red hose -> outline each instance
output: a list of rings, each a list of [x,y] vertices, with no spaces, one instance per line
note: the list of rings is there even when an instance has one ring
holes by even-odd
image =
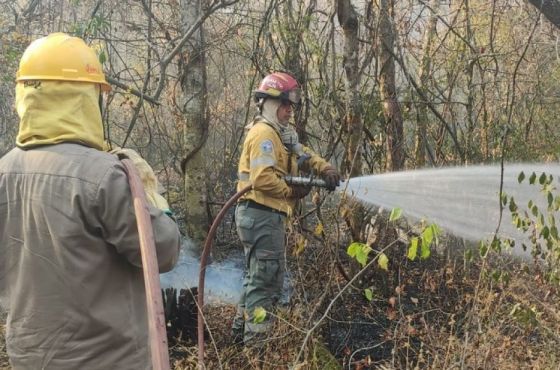
[[[200,269],[197,301],[198,305],[198,363],[199,369],[204,369],[204,325],[202,308],[204,304],[204,289],[205,275],[208,256],[212,247],[212,243],[218,227],[225,215],[228,209],[234,204],[235,204],[240,197],[252,189],[252,185],[249,185],[238,192],[228,200],[218,213],[213,222],[208,233],[201,256],[200,263]]]
[[[143,185],[135,167],[132,161],[126,157],[120,160],[123,163],[128,179],[132,193],[137,224],[139,234],[142,265],[146,295],[149,335],[152,366],[154,370],[169,370],[170,366],[165,321],[159,277],[159,270],[157,262],[152,225],[146,204],[146,197]]]

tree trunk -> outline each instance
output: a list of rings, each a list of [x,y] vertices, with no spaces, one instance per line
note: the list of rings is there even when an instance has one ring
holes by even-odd
[[[420,87],[424,93],[424,96],[428,96],[427,92],[428,90],[429,77],[431,74],[431,69],[432,47],[436,33],[437,19],[437,14],[431,14],[429,21],[424,32],[423,49],[423,53],[421,61],[419,73]],[[415,146],[415,157],[416,167],[424,167],[426,163],[427,146],[428,144],[427,139],[428,109],[427,102],[421,101],[418,105],[418,119]],[[430,6],[436,13],[439,5],[439,0],[432,0]]]
[[[207,108],[206,65],[203,46],[204,42],[203,26],[201,26],[193,35],[182,54],[180,65],[180,76],[181,94],[177,99],[177,103],[183,115],[185,123],[184,136],[184,147],[186,155],[182,162],[182,168],[184,175],[185,203],[185,215],[188,235],[193,239],[197,248],[201,248],[206,237],[209,225],[209,215],[207,203],[207,172],[205,164],[207,158],[205,145],[208,134]],[[201,8],[203,0],[181,0],[181,32],[186,32],[202,13]]]
[[[386,136],[388,153],[389,161],[388,159],[389,170],[394,171],[401,170],[404,166],[404,144],[403,123],[401,111],[397,98],[395,82],[395,65],[393,55],[395,37],[391,21],[393,12],[394,0],[379,0],[380,13],[379,20],[378,46],[380,51],[380,69],[379,73],[380,93],[381,99],[383,103],[383,111],[386,124]]]
[[[357,177],[362,175],[362,155],[361,151],[363,126],[360,97],[358,87],[360,80],[359,57],[359,42],[358,37],[359,23],[358,16],[350,0],[337,0],[337,14],[338,20],[343,30],[344,39],[343,60],[345,88],[344,100],[345,104],[345,111],[344,122],[347,133],[347,146],[342,163],[342,171],[350,177]],[[361,203],[349,201],[345,206],[348,212],[344,212],[345,221],[351,231],[352,239],[356,241],[363,240],[362,231],[369,220],[367,209]]]
[[[476,56],[470,48],[465,52],[470,55],[469,61],[466,67],[465,71],[467,83],[467,103],[465,107],[466,113],[467,126],[465,132],[465,142],[464,146],[465,150],[465,157],[468,162],[472,162],[476,160],[476,156],[480,148],[479,142],[475,136],[476,124],[475,109],[474,105],[475,101],[475,70]],[[465,12],[466,35],[465,36],[466,40],[472,45],[474,45],[474,34],[471,25],[471,19],[470,15],[471,11],[469,1],[467,0],[463,4]]]
[[[309,29],[313,18],[313,14],[316,10],[316,0],[311,0],[305,5],[300,1],[287,0],[279,7],[280,11],[276,14],[279,18],[278,23],[282,25],[278,30],[285,51],[282,57],[281,64],[285,70],[293,75],[299,83],[303,92],[307,91],[306,84],[307,66],[305,60],[302,56],[306,51],[301,49],[305,42],[305,34]],[[308,144],[307,123],[310,112],[310,105],[303,99],[299,109],[295,110],[294,115],[295,127],[299,137],[299,141],[304,144]]]
[[[359,51],[358,32],[359,24],[358,15],[352,5],[350,0],[337,0],[337,12],[338,20],[344,32],[344,41],[343,64],[345,72],[345,106],[346,114],[344,119],[348,135],[348,142],[346,152],[343,161],[343,171],[351,177],[360,176],[362,173],[362,165],[361,150],[363,125],[361,113],[360,97],[358,91],[358,87],[360,79],[359,70]]]

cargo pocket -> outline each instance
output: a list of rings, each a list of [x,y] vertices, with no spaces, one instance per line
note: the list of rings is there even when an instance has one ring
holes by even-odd
[[[237,228],[238,234],[241,242],[252,244],[253,234],[252,229],[254,228],[255,220],[254,218],[246,215],[238,211],[236,215]]]
[[[267,290],[275,286],[281,272],[281,268],[280,260],[276,259],[257,259],[255,265],[255,270],[253,274],[254,284],[259,286]]]

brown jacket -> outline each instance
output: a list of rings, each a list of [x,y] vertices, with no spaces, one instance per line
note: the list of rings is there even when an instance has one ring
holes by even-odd
[[[26,150],[16,148],[0,159],[0,301],[8,310],[6,341],[12,369],[101,370],[150,369],[146,306],[138,235],[129,186],[123,167],[116,156],[77,144],[63,143]],[[160,272],[169,271],[177,261],[180,243],[177,225],[160,210],[149,206],[154,233]]]

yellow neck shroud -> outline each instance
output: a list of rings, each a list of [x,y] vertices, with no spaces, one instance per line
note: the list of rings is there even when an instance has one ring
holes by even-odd
[[[17,146],[25,149],[37,146],[55,144],[65,142],[76,142],[100,150],[104,149],[104,138],[102,120],[98,101],[100,92],[98,84],[75,82],[50,81],[27,81],[16,84],[16,107],[20,120],[19,132],[16,141]]]

